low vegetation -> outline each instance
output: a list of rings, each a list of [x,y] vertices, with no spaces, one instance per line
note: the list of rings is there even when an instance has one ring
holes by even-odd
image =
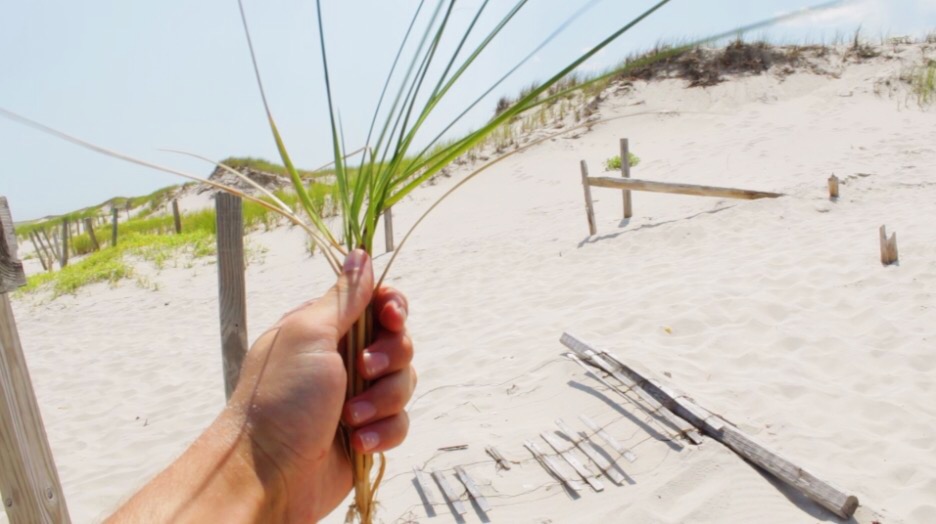
[[[936,60],[930,59],[924,64],[914,69],[909,78],[909,82],[913,93],[916,97],[918,103],[922,106],[928,105],[936,100]]]
[[[180,235],[159,235],[131,234],[120,240],[118,246],[105,249],[92,253],[59,271],[39,274],[29,276],[26,285],[19,291],[25,293],[41,289],[50,289],[53,297],[76,292],[80,287],[99,282],[116,282],[134,275],[133,266],[127,260],[128,256],[136,257],[153,263],[158,267],[162,267],[167,261],[185,255],[195,258],[212,255],[214,251],[214,242],[213,237],[202,230]]]
[[[621,162],[621,155],[616,155],[605,160],[604,167],[604,171],[619,171],[622,165]],[[632,153],[628,152],[628,161],[631,168],[639,164],[640,160],[637,156]]]

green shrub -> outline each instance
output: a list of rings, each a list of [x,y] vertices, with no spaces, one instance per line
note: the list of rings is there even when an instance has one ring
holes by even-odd
[[[621,159],[620,155],[616,155],[606,160],[604,166],[604,171],[619,171],[621,168]],[[629,163],[631,167],[637,166],[640,161],[639,157],[629,152],[628,155]]]

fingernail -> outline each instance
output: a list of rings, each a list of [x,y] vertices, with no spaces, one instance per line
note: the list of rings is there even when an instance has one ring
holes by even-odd
[[[351,404],[350,409],[352,422],[356,424],[364,422],[373,417],[376,413],[376,409],[370,402],[364,401],[359,401]]]
[[[349,253],[344,263],[343,270],[346,274],[352,272],[359,270],[363,267],[366,260],[366,252],[361,249],[355,249]]]
[[[403,321],[405,322],[408,316],[408,312],[402,301],[398,299],[394,301],[397,309],[400,314]]]
[[[359,438],[361,442],[364,451],[369,451],[377,447],[380,441],[379,436],[376,432],[364,432],[359,434]]]
[[[368,351],[364,351],[363,360],[366,373],[370,377],[374,377],[389,367],[389,358],[384,353],[372,353]]]

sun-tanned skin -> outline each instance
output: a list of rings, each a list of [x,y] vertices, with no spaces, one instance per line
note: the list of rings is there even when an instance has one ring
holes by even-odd
[[[345,498],[352,486],[352,472],[337,432],[340,421],[352,429],[351,444],[358,452],[382,452],[400,444],[408,431],[408,420],[404,408],[411,396],[417,379],[411,364],[413,347],[404,327],[409,305],[402,294],[385,286],[375,291],[371,260],[358,249],[349,255],[337,283],[322,297],[291,311],[254,343],[244,363],[237,388],[225,409],[184,454],[129,500],[106,522],[313,522],[328,514]],[[373,297],[378,325],[375,341],[356,363],[358,371],[373,384],[362,394],[346,403],[346,369],[336,346]]]

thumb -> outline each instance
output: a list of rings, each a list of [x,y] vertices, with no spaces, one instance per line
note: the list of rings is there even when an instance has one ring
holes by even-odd
[[[323,313],[328,320],[334,320],[334,327],[336,331],[336,340],[345,335],[350,329],[353,324],[364,312],[371,299],[374,289],[374,279],[371,259],[364,250],[356,249],[349,253],[344,263],[343,269],[336,283],[314,306],[319,313]]]

